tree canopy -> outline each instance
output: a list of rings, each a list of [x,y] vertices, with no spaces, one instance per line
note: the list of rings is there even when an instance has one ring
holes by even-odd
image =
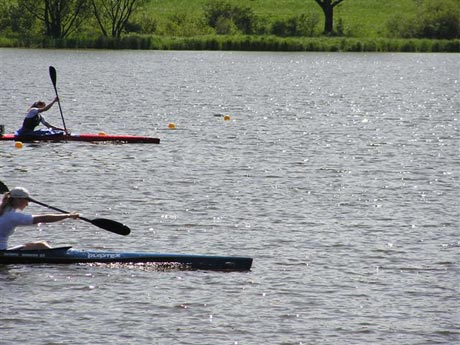
[[[87,7],[87,0],[19,0],[19,8],[23,7],[37,19],[43,23],[45,28],[45,35],[54,38],[63,38],[67,37],[77,30],[85,18]]]
[[[111,0],[90,0],[95,18],[101,31],[104,36],[109,36],[116,38],[120,38],[122,33],[126,26],[131,16],[143,0],[119,0],[115,1]]]

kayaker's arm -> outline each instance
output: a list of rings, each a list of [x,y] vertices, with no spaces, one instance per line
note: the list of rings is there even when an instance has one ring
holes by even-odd
[[[42,117],[41,121],[43,124],[44,125],[48,128],[50,128],[56,130],[62,131],[68,133],[65,129],[58,127],[55,126],[49,123]]]
[[[50,223],[60,221],[66,219],[72,218],[73,219],[78,219],[80,214],[76,213],[68,213],[66,214],[54,214],[34,215],[33,218],[33,224],[44,223]]]
[[[47,122],[43,116],[42,115],[40,120],[42,124],[49,128],[56,130],[62,131],[68,133],[68,132],[66,129],[54,126]],[[55,103],[59,101],[59,98],[56,96],[54,100],[44,107],[38,109],[39,112],[43,112],[49,110],[53,105]]]
[[[63,128],[58,127],[51,125],[49,126],[47,127],[49,128],[53,128],[51,129],[62,131],[68,134],[70,133]]]

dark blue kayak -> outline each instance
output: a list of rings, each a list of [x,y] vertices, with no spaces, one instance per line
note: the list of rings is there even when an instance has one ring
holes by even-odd
[[[87,263],[159,263],[178,264],[186,268],[204,270],[222,270],[245,271],[250,270],[253,259],[248,257],[223,256],[176,254],[138,253],[115,252],[93,251],[76,250],[71,247],[59,247],[50,249],[38,250],[6,250],[0,251],[0,264],[64,264]]]

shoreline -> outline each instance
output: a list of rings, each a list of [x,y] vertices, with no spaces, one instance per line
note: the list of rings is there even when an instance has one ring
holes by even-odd
[[[120,50],[124,49],[137,50],[186,50],[235,51],[288,52],[421,52],[427,52],[460,53],[460,39],[450,40],[418,39],[365,38],[337,37],[289,37],[244,35],[232,36],[215,35],[194,37],[174,37],[127,35],[119,39],[101,37],[89,39],[74,39],[24,38],[12,38],[0,37],[0,48],[41,48],[64,49],[97,49]]]

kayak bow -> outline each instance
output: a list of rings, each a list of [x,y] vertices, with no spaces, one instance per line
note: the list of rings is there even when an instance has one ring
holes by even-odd
[[[38,250],[6,250],[0,251],[0,264],[65,264],[90,263],[175,263],[190,269],[209,270],[248,271],[251,267],[253,259],[248,257],[179,254],[136,253],[120,252],[88,251],[72,249],[72,246]]]

